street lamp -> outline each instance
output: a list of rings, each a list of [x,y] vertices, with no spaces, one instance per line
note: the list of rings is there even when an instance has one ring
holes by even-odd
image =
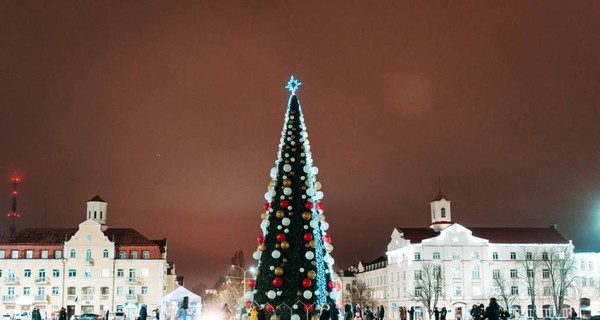
[[[236,268],[237,268],[242,271],[242,279],[243,293],[243,297],[245,297],[246,293],[246,275],[248,272],[253,273],[254,273],[255,270],[254,267],[251,267],[247,270],[240,266],[232,264],[231,267],[235,269]]]

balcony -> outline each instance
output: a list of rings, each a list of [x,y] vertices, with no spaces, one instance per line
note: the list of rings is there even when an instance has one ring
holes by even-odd
[[[14,285],[19,284],[19,278],[17,277],[8,277],[4,278],[4,284],[9,285]]]
[[[2,296],[2,301],[5,303],[15,303],[16,299],[16,296],[14,295],[4,295],[6,296]]]
[[[35,279],[35,283],[38,284],[47,284],[48,282],[48,278],[44,277],[39,277]]]
[[[140,278],[136,277],[127,277],[126,280],[127,283],[130,284],[136,284],[140,283]]]
[[[47,302],[48,300],[47,295],[35,295],[34,297],[34,301],[37,302]]]
[[[85,301],[93,300],[94,298],[94,294],[83,294],[81,299]]]
[[[127,294],[126,297],[126,301],[129,302],[138,302],[138,295],[136,294]]]
[[[67,296],[67,300],[72,301],[74,301],[76,299],[76,295],[72,294],[68,294]]]
[[[107,300],[109,299],[109,295],[107,294],[101,294],[100,297],[101,300]]]

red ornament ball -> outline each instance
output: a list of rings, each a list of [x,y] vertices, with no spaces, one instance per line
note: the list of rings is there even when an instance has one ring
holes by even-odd
[[[288,209],[287,208],[289,205],[289,201],[285,200],[281,200],[280,203],[280,207],[284,209]]]
[[[266,312],[271,313],[275,310],[274,309],[273,304],[272,306],[269,302],[265,307],[266,308],[264,308]]]
[[[327,234],[323,236],[322,239],[324,242],[330,244],[331,242],[331,237]]]
[[[254,288],[255,284],[256,286],[256,281],[253,279],[249,279],[247,283],[250,288]]]
[[[257,237],[257,241],[259,245],[264,243],[265,239],[263,235],[261,235]]]
[[[311,287],[312,283],[312,281],[310,279],[306,278],[302,280],[302,285],[304,288],[308,288]]]
[[[264,210],[267,211],[270,209],[270,203],[268,202],[267,201],[264,205]]]
[[[305,205],[305,207],[307,210],[311,210],[313,207],[313,203],[309,201],[307,201]]]
[[[275,287],[279,287],[283,284],[283,280],[279,277],[275,277],[273,280],[273,284]]]
[[[304,305],[304,311],[305,313],[309,313],[313,311],[313,305],[311,304],[307,304],[309,305]]]
[[[245,303],[245,307],[248,309],[252,306],[252,302],[250,301],[246,301]]]
[[[315,206],[316,208],[317,209],[322,212],[324,211],[324,207],[323,203],[319,201],[320,202],[317,202]]]
[[[286,235],[282,233],[278,233],[280,234],[277,234],[276,238],[278,242],[282,242],[286,240]]]
[[[329,281],[328,284],[328,288],[330,289],[334,289],[336,287],[336,283],[333,281]]]
[[[305,242],[308,242],[312,240],[313,239],[312,234],[307,232],[308,233],[304,233],[303,238]]]

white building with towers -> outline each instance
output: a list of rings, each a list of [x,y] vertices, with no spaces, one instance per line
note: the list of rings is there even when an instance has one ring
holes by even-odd
[[[416,298],[417,292],[423,292],[429,283],[437,290],[437,303],[432,300],[432,307],[448,309],[447,319],[471,319],[469,314],[473,304],[488,304],[489,298],[496,297],[501,306],[508,307],[510,314],[523,319],[532,317],[535,309],[538,317],[570,317],[572,307],[580,316],[587,317],[600,313],[600,253],[576,253],[572,242],[563,236],[554,225],[543,227],[469,227],[452,221],[450,201],[440,193],[430,204],[431,224],[427,227],[393,227],[385,255],[368,262],[361,261],[351,269],[355,277],[349,279],[347,269],[344,273],[344,289],[349,289],[351,281],[363,281],[371,290],[371,295],[375,302],[374,306],[386,305],[386,319],[400,319],[400,307],[415,308],[415,319],[429,319],[425,302]],[[557,273],[558,264],[553,261],[573,260],[568,276],[573,282],[562,304],[557,309],[552,295],[557,286],[553,282],[553,274]],[[434,284],[425,280],[428,270],[439,276],[439,281]],[[532,301],[531,292],[535,293]]]
[[[146,304],[149,312],[160,306],[161,298],[174,289],[176,284],[174,265],[167,260],[167,239],[150,240],[132,228],[109,228],[107,224],[107,203],[97,195],[87,202],[86,219],[76,228],[30,228],[21,230],[0,239],[0,314],[17,314],[37,308],[48,317],[65,306],[69,315],[88,313],[96,313],[104,316],[107,311],[114,312],[119,311],[123,312],[132,319],[138,314],[141,306]]]

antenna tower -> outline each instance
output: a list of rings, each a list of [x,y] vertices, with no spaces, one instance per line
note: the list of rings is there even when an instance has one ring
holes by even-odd
[[[18,176],[14,176],[10,179],[13,183],[12,198],[12,210],[6,215],[11,218],[12,218],[12,224],[10,228],[10,233],[11,235],[15,233],[16,231],[16,219],[20,218],[20,214],[17,211],[17,193],[18,195],[17,188],[19,180]]]

